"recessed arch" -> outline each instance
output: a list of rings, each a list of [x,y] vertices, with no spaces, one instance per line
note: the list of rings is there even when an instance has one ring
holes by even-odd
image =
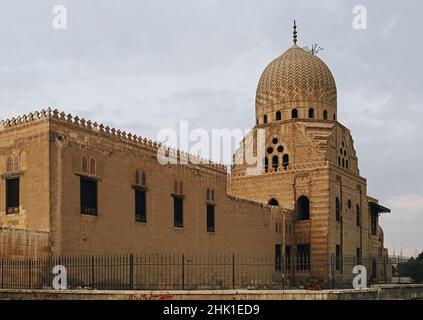
[[[338,197],[337,196],[335,201],[336,211],[336,221],[340,221],[340,201]]]
[[[292,108],[291,114],[291,118],[293,119],[297,119],[298,117],[298,111],[295,107],[293,110]]]
[[[12,158],[10,157],[8,157],[6,161],[6,171],[7,173],[11,173],[12,171]]]
[[[325,110],[323,112],[323,118],[324,120],[328,120],[328,112],[329,111]]]
[[[285,170],[286,170],[288,165],[289,165],[289,156],[288,154],[284,154],[282,158],[282,165],[284,169]]]
[[[268,164],[268,159],[266,156],[263,160],[263,166],[266,173],[268,172],[269,162]]]
[[[81,170],[83,173],[87,173],[88,171],[88,162],[87,157],[83,155],[81,159]]]
[[[94,158],[91,158],[90,161],[90,171],[89,173],[93,175],[97,174],[96,173],[96,162]]]
[[[275,115],[275,117],[276,121],[280,121],[282,119],[281,115],[281,111],[277,111]]]
[[[313,108],[310,108],[308,111],[308,116],[311,120],[312,118],[313,120],[314,116],[315,113]]]
[[[263,119],[263,123],[266,124],[268,122],[267,115],[264,115]]]
[[[268,205],[277,206],[279,206],[279,202],[274,198],[272,198],[268,201]]]
[[[310,205],[309,200],[306,196],[302,196],[297,199],[297,220],[300,221],[309,220],[310,218]]]
[[[275,172],[278,170],[279,163],[279,159],[277,155],[276,155],[272,157],[272,167]]]

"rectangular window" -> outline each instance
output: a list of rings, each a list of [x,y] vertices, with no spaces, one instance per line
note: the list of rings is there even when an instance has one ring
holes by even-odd
[[[297,264],[296,262],[297,271],[305,271],[310,270],[310,245],[306,244],[308,245],[298,245],[297,248]]]
[[[135,189],[135,221],[141,223],[145,223],[147,222],[146,215],[146,191],[141,189]]]
[[[215,232],[215,206],[213,205],[208,204],[207,207],[207,232]]]
[[[336,249],[335,260],[336,258],[335,262],[336,270],[340,270],[341,266],[341,249],[340,245],[336,245]]]
[[[181,228],[183,228],[183,199],[182,197],[174,196],[174,227]]]
[[[80,177],[80,198],[81,214],[90,215],[97,215],[98,211],[97,190],[97,181],[86,177]]]
[[[20,196],[20,183],[19,178],[12,178],[10,179],[6,179],[6,214],[10,214],[17,213],[19,212]]]
[[[281,271],[282,261],[282,248],[280,244],[276,244],[275,247],[275,270],[277,271]]]
[[[291,246],[285,246],[285,267],[286,271],[290,271],[291,269]]]

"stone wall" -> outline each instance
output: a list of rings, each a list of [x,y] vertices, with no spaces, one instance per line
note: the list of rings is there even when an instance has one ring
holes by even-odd
[[[11,229],[0,228],[0,258],[14,259],[15,258],[29,258],[46,257],[50,255],[50,251],[49,234],[46,232],[29,231],[25,230]]]
[[[55,254],[70,255],[152,252],[177,253],[257,253],[274,255],[275,243],[281,242],[281,234],[275,232],[275,217],[281,217],[283,210],[240,198],[227,196],[227,174],[224,167],[213,164],[185,165],[175,164],[162,165],[157,161],[157,146],[153,144],[126,138],[111,133],[93,129],[80,123],[59,118],[51,118],[50,123],[50,168],[52,227],[52,249]],[[87,175],[98,180],[98,216],[80,215],[80,175]],[[147,206],[147,223],[135,223],[135,199],[134,194],[135,172],[138,169],[146,174]],[[174,228],[173,196],[176,192],[183,196],[184,210],[184,228]],[[215,232],[206,232],[206,203],[215,204]],[[95,174],[83,173],[81,167],[82,156],[96,161]],[[207,189],[213,190],[215,200],[207,200]],[[181,182],[184,190],[179,190]]]

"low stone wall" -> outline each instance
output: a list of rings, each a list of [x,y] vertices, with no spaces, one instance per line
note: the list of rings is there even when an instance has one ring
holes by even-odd
[[[8,299],[15,300],[411,300],[423,300],[423,285],[383,285],[361,290],[323,290],[319,291],[301,290],[288,290],[284,291],[276,290],[242,290],[206,291],[110,291],[68,290],[57,291],[51,290],[0,290],[0,300],[4,300]]]

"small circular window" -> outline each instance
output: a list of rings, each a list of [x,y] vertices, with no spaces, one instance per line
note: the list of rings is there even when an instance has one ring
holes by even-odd
[[[277,149],[278,152],[281,153],[285,150],[284,149],[282,145],[279,145]]]
[[[277,138],[273,138],[272,142],[274,143],[272,144],[277,144],[278,143],[278,139]]]
[[[268,147],[267,149],[267,153],[271,154],[272,152],[273,154],[273,147]]]

